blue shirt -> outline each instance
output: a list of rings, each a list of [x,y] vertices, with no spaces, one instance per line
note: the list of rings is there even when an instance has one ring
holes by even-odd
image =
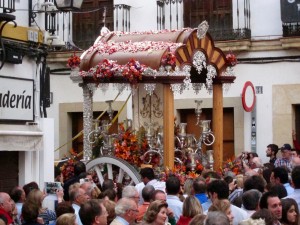
[[[294,199],[297,203],[298,204],[298,208],[300,208],[300,189],[294,189],[294,192],[290,195],[289,195],[283,199],[287,198],[291,198]]]
[[[290,195],[294,193],[294,189],[295,188],[291,187],[289,183],[284,183],[286,184],[283,184],[287,192],[287,195]]]
[[[283,158],[279,158],[275,161],[274,166],[277,167],[286,167],[289,171],[290,173],[292,170],[292,166],[290,162],[290,159]]]
[[[210,207],[212,203],[210,199],[208,199],[207,202],[206,202],[202,204],[203,212],[207,211],[205,212],[207,212],[209,207]]]
[[[202,204],[208,201],[207,195],[205,193],[201,193],[199,194],[195,194],[195,196],[200,202]]]

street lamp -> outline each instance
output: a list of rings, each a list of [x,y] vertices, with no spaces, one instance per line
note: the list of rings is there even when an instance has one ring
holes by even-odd
[[[31,27],[32,23],[36,23],[35,19],[38,13],[45,13],[45,30],[50,32],[53,37],[56,31],[56,14],[59,12],[68,12],[80,10],[83,0],[45,0],[45,2],[40,4],[40,9],[34,9],[35,5],[34,7],[31,0],[28,2],[29,6],[29,27]],[[10,0],[8,1],[12,1],[14,0]]]
[[[80,10],[83,0],[54,0],[55,6],[56,6],[58,10],[65,11],[73,11]]]

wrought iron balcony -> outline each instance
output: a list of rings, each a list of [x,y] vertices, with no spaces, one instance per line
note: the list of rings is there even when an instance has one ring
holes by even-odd
[[[284,23],[282,24],[283,30],[283,37],[300,36],[300,23]]]
[[[217,41],[234,40],[251,39],[251,30],[247,28],[243,28],[239,29],[210,29],[209,32],[213,38],[213,39]]]

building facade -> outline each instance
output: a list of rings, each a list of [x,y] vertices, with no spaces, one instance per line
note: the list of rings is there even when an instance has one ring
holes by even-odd
[[[266,161],[265,150],[267,145],[273,143],[280,145],[292,142],[291,133],[293,129],[299,132],[298,123],[299,118],[298,101],[299,78],[298,74],[299,64],[299,39],[297,35],[297,19],[298,1],[292,1],[210,1],[151,1],[143,2],[131,0],[133,1],[113,1],[113,9],[109,4],[103,5],[97,1],[87,1],[82,4],[93,4],[99,12],[98,19],[103,23],[96,22],[100,25],[94,31],[99,34],[101,27],[105,26],[112,30],[127,31],[141,31],[165,29],[180,29],[184,27],[195,27],[206,18],[210,25],[209,33],[215,38],[215,44],[225,52],[233,52],[237,57],[239,62],[235,69],[236,80],[224,94],[224,106],[227,116],[224,123],[224,145],[231,149],[232,153],[237,154],[242,151],[255,151]],[[55,118],[55,129],[60,138],[55,138],[55,146],[59,147],[72,138],[71,113],[81,111],[82,95],[81,89],[70,82],[68,76],[51,75],[51,90],[54,94],[53,104],[49,110],[49,115]],[[192,115],[195,107],[194,99],[203,99],[202,107],[208,110],[207,115],[212,107],[212,95],[208,94],[206,90],[202,90],[197,95],[191,90],[175,96],[175,106],[178,120],[189,120],[183,117],[187,113]],[[255,109],[251,112],[244,111],[242,101],[243,89],[247,81],[251,81],[254,86],[256,98]],[[99,89],[95,93],[94,97],[95,111],[103,111],[106,106],[105,101],[113,99],[117,95],[117,91],[110,88],[104,95]],[[51,59],[54,66],[62,65],[65,60],[64,55],[57,54]],[[77,34],[73,34],[73,40],[80,45],[79,36],[81,30],[77,30]],[[118,99],[120,105],[124,102],[128,93],[123,93]],[[130,106],[121,120],[127,117],[131,118]],[[73,146],[69,144],[61,148],[64,153]],[[62,95],[68,89],[72,94]],[[250,105],[252,101],[250,92],[248,100]],[[87,25],[92,21],[86,16]],[[117,111],[120,106],[114,105]],[[293,19],[287,16],[294,15]],[[82,25],[86,21],[81,21]]]
[[[72,44],[78,49],[87,49],[97,37],[104,26],[111,30],[127,32],[168,29],[179,29],[198,26],[203,20],[207,20],[210,25],[209,33],[213,36],[216,46],[220,48],[225,52],[233,52],[237,57],[239,62],[234,69],[237,78],[231,86],[224,88],[224,147],[224,151],[229,152],[226,157],[245,151],[255,151],[266,162],[265,148],[268,144],[274,143],[280,146],[286,143],[292,143],[292,129],[300,134],[299,121],[299,60],[299,52],[298,13],[299,1],[246,1],[242,0],[234,1],[227,0],[215,1],[182,1],[178,0],[170,1],[165,0],[157,1],[137,1],[133,0],[123,1],[83,1],[82,12],[73,13],[72,22],[65,22],[66,15],[62,18],[58,18],[60,26],[55,32],[65,43]],[[72,145],[72,139],[82,128],[77,122],[82,112],[82,89],[70,81],[68,71],[63,71],[67,59],[73,52],[54,51],[46,58],[51,70],[50,81],[51,85],[50,89],[53,94],[53,103],[48,110],[48,117],[54,118],[56,158],[60,158],[72,148],[82,148],[82,140],[77,141],[76,146]],[[191,122],[194,116],[195,100],[201,99],[206,118],[211,118],[212,110],[212,96],[204,88],[196,95],[193,90],[185,91],[181,94],[175,95],[175,106],[178,122]],[[101,90],[96,90],[94,94],[94,105],[95,117],[107,108],[105,101],[117,98],[113,104],[114,111],[119,111],[130,92],[126,91],[118,96],[118,92],[110,85],[104,94]],[[126,110],[120,116],[119,121],[129,118],[134,118],[132,114],[132,102],[128,102]],[[255,108],[250,112],[245,111],[242,100],[245,95],[246,105],[252,106],[254,93],[256,97]],[[254,92],[247,85],[249,80],[253,84]],[[61,29],[63,23],[65,28],[72,27],[71,31]]]
[[[6,2],[15,2],[14,10],[10,10],[8,5],[0,5],[1,17],[10,22],[3,27],[0,42],[2,46],[0,52],[0,163],[0,189],[7,191],[14,185],[37,181],[42,188],[44,181],[53,181],[53,160],[62,158],[71,148],[82,149],[82,139],[78,138],[72,142],[72,138],[82,130],[83,93],[81,89],[69,79],[70,71],[66,66],[67,58],[75,52],[79,55],[95,41],[101,32],[111,31],[136,32],[169,29],[181,29],[185,27],[197,27],[203,20],[207,20],[210,26],[209,32],[212,36],[216,45],[226,53],[231,52],[237,56],[238,64],[233,68],[237,79],[230,87],[224,87],[224,146],[225,158],[243,151],[255,151],[266,162],[265,149],[268,144],[274,143],[280,146],[286,143],[292,143],[292,129],[300,137],[300,90],[299,65],[300,53],[299,12],[300,0],[263,1],[237,0],[207,0],[195,1],[173,0],[143,1],[132,0],[112,1],[85,0],[80,11],[74,12],[63,12],[55,7],[54,0],[42,1],[38,0],[28,1],[15,0]],[[189,128],[195,120],[195,100],[202,100],[203,118],[212,119],[212,95],[204,89],[196,94],[192,89],[175,95],[176,122],[187,122]],[[94,109],[96,117],[108,107],[106,101],[113,100],[114,115],[120,111],[131,91],[125,90],[120,96],[111,84],[105,91],[96,90],[94,94]],[[141,124],[138,114],[133,111],[134,106],[134,97],[129,99],[126,109],[119,116],[119,122],[131,117],[136,124]],[[246,111],[243,105],[252,106],[255,93],[256,99],[252,112]],[[190,128],[189,132],[199,132]],[[140,95],[146,94],[140,89]],[[252,89],[248,81],[254,85]]]
[[[17,185],[23,185],[32,181],[37,182],[42,189],[45,181],[53,181],[54,173],[53,165],[54,155],[54,120],[46,116],[47,102],[46,97],[42,95],[47,87],[46,63],[47,51],[47,46],[44,42],[44,32],[37,27],[30,27],[28,23],[29,16],[28,5],[28,1],[16,1],[14,6],[8,3],[10,2],[3,1],[0,6],[2,13],[0,13],[1,21],[1,53],[0,86],[0,171],[0,191],[8,191],[13,187]]]

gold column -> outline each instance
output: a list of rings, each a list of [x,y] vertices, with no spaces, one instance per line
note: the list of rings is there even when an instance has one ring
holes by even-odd
[[[213,125],[212,129],[215,136],[215,141],[213,145],[214,155],[214,171],[220,170],[218,169],[222,167],[223,159],[223,93],[222,84],[214,84],[213,87],[213,115],[212,122],[213,120]]]
[[[174,167],[174,99],[173,92],[170,88],[170,84],[163,84],[163,133],[164,153],[164,167],[169,167],[167,168],[171,169]]]

